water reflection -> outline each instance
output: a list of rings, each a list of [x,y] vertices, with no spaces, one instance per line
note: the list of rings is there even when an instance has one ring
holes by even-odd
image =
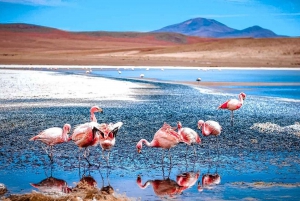
[[[45,172],[46,178],[41,181],[37,183],[30,183],[30,185],[37,189],[41,192],[46,193],[55,193],[53,192],[60,193],[69,193],[73,190],[72,189],[68,187],[67,183],[65,180],[56,178],[52,176],[53,168],[52,164],[51,166],[50,164],[50,174],[49,178],[45,170]]]
[[[97,183],[95,179],[90,175],[86,176],[83,176],[78,183],[77,182],[76,188],[80,188],[82,186],[86,186],[90,187],[95,188],[97,187]]]
[[[198,179],[200,175],[200,171],[196,172],[187,172],[177,175],[176,180],[177,184],[183,187],[187,187],[185,188],[187,189],[193,186],[194,186]]]
[[[198,191],[200,192],[204,190],[205,189],[213,189],[216,185],[220,184],[221,180],[221,178],[219,174],[217,173],[212,174],[208,173],[202,176],[202,186],[199,180],[198,185]]]
[[[142,189],[146,189],[149,185],[151,185],[154,191],[154,192],[158,197],[163,198],[167,197],[172,198],[182,194],[184,190],[185,190],[194,186],[198,179],[200,175],[200,172],[194,172],[190,171],[192,172],[185,172],[177,175],[176,177],[176,181],[172,179],[170,179],[169,175],[166,179],[164,176],[164,171],[163,174],[163,179],[148,180],[143,185],[142,179],[140,175],[138,175],[136,182],[138,186]],[[170,176],[170,171],[169,174]]]
[[[49,177],[47,173],[45,168],[45,175],[47,177],[41,181],[37,183],[30,183],[30,185],[37,189],[41,192],[46,193],[51,193],[56,192],[60,193],[61,192],[65,193],[69,193],[72,191],[71,188],[69,188],[66,181],[65,180],[56,178],[52,176],[53,170],[53,165],[51,162],[50,166],[46,166],[44,167],[50,169],[50,175]]]

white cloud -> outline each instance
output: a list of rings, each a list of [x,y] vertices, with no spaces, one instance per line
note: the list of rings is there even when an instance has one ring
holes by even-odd
[[[18,4],[33,5],[37,5],[52,6],[56,6],[64,4],[65,3],[61,0],[0,0],[0,2],[4,2],[9,3]]]

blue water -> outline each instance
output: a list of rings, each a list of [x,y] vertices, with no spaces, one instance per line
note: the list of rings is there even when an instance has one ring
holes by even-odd
[[[139,78],[141,74],[144,74],[144,78],[154,79],[160,81],[196,81],[197,78],[201,78],[201,81],[206,82],[241,82],[245,83],[250,82],[255,82],[262,83],[261,86],[224,86],[214,87],[214,90],[219,91],[225,91],[231,93],[238,93],[242,91],[250,95],[254,95],[275,97],[293,99],[300,99],[300,70],[265,70],[255,69],[251,70],[229,69],[215,70],[181,69],[155,69],[151,68],[147,71],[146,68],[130,69],[132,68],[124,69],[118,69],[116,68],[112,70],[105,69],[101,70],[94,70],[92,74],[106,77],[123,78]],[[277,86],[273,86],[263,85],[265,83],[276,83]],[[282,85],[278,83],[283,83]]]

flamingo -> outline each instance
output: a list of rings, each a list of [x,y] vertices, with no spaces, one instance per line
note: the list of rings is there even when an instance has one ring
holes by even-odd
[[[115,144],[116,138],[117,133],[123,124],[122,122],[116,122],[118,123],[112,124],[113,123],[107,124],[103,123],[98,126],[99,132],[100,133],[99,138],[99,142],[102,149],[102,155],[104,151],[108,151],[107,162],[108,160],[110,151]]]
[[[52,151],[54,145],[62,143],[67,142],[69,141],[69,137],[68,133],[69,133],[71,129],[71,125],[69,124],[65,124],[63,127],[63,129],[58,127],[55,127],[49,128],[41,132],[37,135],[29,139],[30,141],[34,141],[38,140],[49,146],[50,151],[49,155],[46,148],[42,148],[45,150],[49,157],[51,161],[53,160],[53,156]]]
[[[98,130],[99,125],[97,122],[97,120],[94,113],[97,112],[103,113],[103,110],[97,106],[93,106],[90,110],[90,118],[91,122],[86,123],[78,125],[74,130],[71,138],[74,142],[79,148],[85,148],[84,155],[83,153],[84,158],[88,161],[87,159],[87,155],[88,147],[91,146],[95,146],[97,145],[99,141],[99,137]]]
[[[194,154],[196,155],[196,151],[194,146],[193,145],[196,143],[199,144],[201,143],[201,140],[198,134],[193,129],[186,127],[183,128],[181,123],[179,120],[177,123],[178,133],[187,145],[192,145],[194,150]],[[188,146],[187,147],[188,150]]]
[[[169,153],[170,162],[171,164],[171,160],[170,149],[171,148],[177,145],[178,143],[183,141],[181,137],[169,124],[165,123],[163,125],[155,134],[152,141],[150,142],[149,143],[146,139],[142,139],[138,142],[136,146],[138,153],[141,153],[143,143],[145,143],[146,146],[151,147],[155,147],[160,148],[167,149]]]
[[[205,187],[211,189],[213,185],[217,185],[220,184],[221,180],[221,178],[219,174],[215,173],[216,174],[204,174],[202,177],[202,187],[199,180],[198,185],[198,190],[199,192],[203,191],[203,187],[204,189]]]
[[[218,140],[217,136],[221,134],[221,132],[222,128],[218,122],[211,120],[209,120],[205,122],[203,120],[199,120],[198,123],[198,129],[201,129],[202,126],[202,132],[203,136],[207,136],[212,135],[216,136],[217,142]],[[217,144],[218,146],[218,141]]]
[[[233,125],[233,120],[234,116],[233,115],[233,111],[238,109],[241,108],[246,97],[246,94],[242,92],[239,95],[239,100],[235,99],[232,99],[228,100],[219,106],[218,109],[226,109],[231,111],[231,125]]]

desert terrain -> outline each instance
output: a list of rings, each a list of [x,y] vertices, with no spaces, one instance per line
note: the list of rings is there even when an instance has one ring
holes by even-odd
[[[271,38],[259,39],[249,38],[227,39],[218,39],[194,37],[171,33],[148,33],[126,32],[69,32],[51,28],[24,24],[0,24],[0,64],[67,65],[101,65],[124,66],[162,66],[223,67],[300,67],[300,38]]]

